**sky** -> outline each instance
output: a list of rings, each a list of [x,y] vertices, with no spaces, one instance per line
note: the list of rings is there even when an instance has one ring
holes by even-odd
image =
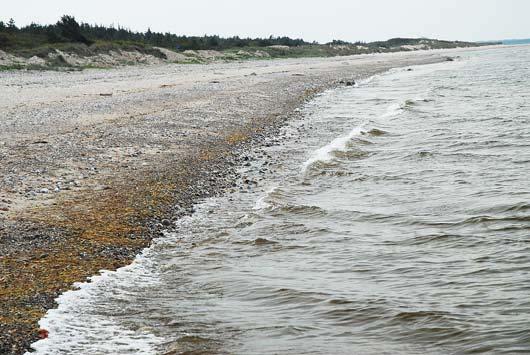
[[[13,17],[18,26],[34,22],[44,24],[55,23],[63,14],[74,15],[78,21],[108,25],[118,25],[137,31],[145,31],[148,27],[153,31],[190,35],[217,34],[223,36],[257,37],[286,36],[324,43],[334,39],[350,41],[366,41],[383,40],[394,37],[424,37],[441,39],[473,41],[530,37],[530,0],[304,0],[151,0],[147,1],[129,0],[0,0],[0,20],[6,21]]]

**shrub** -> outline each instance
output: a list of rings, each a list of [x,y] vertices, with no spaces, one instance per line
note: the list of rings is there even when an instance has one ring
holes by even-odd
[[[61,36],[70,41],[75,42],[79,42],[88,45],[92,44],[93,42],[87,39],[81,32],[80,26],[77,22],[74,17],[66,15],[65,14],[57,24],[57,26],[60,31]]]

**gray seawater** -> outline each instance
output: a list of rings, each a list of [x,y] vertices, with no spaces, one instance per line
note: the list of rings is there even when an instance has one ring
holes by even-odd
[[[530,353],[530,46],[463,52],[461,61],[393,70],[351,87],[327,91],[300,109],[299,116],[283,129],[281,142],[257,152],[250,166],[241,171],[246,178],[258,180],[258,186],[207,201],[197,207],[197,213],[179,222],[176,231],[160,239],[131,265],[116,272],[106,272],[59,299],[59,309],[50,311],[40,324],[50,330],[50,338],[34,344],[40,354],[180,354],[373,354]]]

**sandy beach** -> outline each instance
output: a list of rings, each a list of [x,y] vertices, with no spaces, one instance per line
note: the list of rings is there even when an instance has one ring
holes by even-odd
[[[193,211],[193,204],[203,198],[239,188],[236,167],[246,162],[248,151],[259,150],[262,137],[273,135],[283,122],[296,114],[295,109],[316,94],[331,87],[348,84],[392,68],[444,61],[457,51],[419,51],[419,52],[312,59],[267,60],[203,65],[177,65],[135,66],[106,70],[88,70],[80,72],[36,72],[16,71],[0,73],[0,259],[0,353],[23,353],[39,336],[38,321],[54,304],[54,299],[61,293],[103,269],[115,269],[128,264],[134,256],[164,229],[170,229],[174,220]]]

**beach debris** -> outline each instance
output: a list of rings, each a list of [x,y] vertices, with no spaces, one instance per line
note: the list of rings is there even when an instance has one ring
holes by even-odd
[[[38,330],[38,335],[40,339],[44,339],[48,338],[49,334],[49,331],[45,329],[42,328]]]
[[[101,93],[99,94],[100,96],[109,97],[113,95],[113,93],[112,93]]]

